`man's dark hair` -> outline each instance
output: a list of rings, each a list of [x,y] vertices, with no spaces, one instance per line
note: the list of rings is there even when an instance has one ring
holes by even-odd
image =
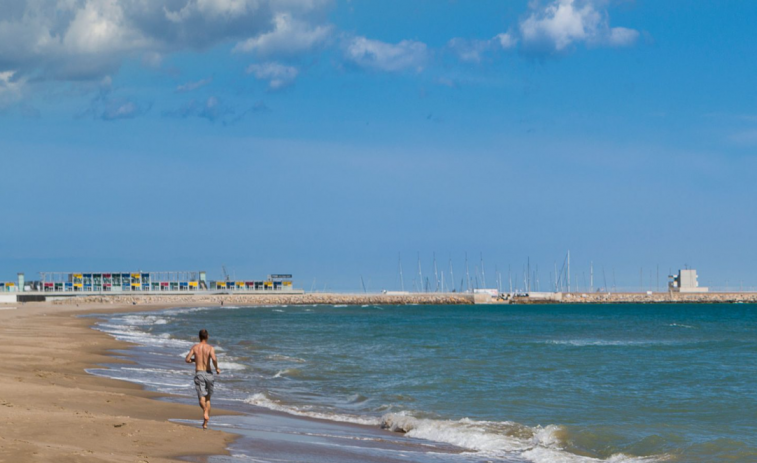
[[[207,340],[208,338],[208,331],[205,329],[203,329],[199,331],[199,338],[202,342],[202,340]]]

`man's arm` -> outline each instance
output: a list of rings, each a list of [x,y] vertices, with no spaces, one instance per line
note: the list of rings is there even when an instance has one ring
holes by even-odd
[[[215,350],[213,347],[211,350],[211,358],[216,370],[216,374],[220,374],[220,369],[219,371],[218,366]]]
[[[185,359],[186,364],[187,363],[191,363],[193,362],[192,358],[194,354],[195,346],[193,346],[190,350],[188,354]]]

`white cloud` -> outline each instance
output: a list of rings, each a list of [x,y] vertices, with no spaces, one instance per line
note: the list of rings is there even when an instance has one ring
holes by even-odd
[[[127,102],[116,104],[110,107],[106,108],[101,117],[105,120],[112,120],[133,118],[140,114],[141,112],[138,106],[134,102],[128,101]]]
[[[520,24],[520,32],[524,46],[527,51],[550,54],[564,52],[575,43],[582,42],[592,45],[625,46],[633,44],[639,36],[637,31],[625,28],[610,28],[608,15],[606,11],[597,8],[602,3],[598,0],[554,0],[543,8],[537,8],[525,19]]]
[[[280,64],[275,62],[268,62],[266,63],[249,65],[246,72],[253,75],[260,80],[267,80],[269,83],[269,89],[274,90],[280,89],[292,84],[299,73],[297,68]]]
[[[20,83],[12,80],[14,75],[15,75],[15,71],[5,71],[0,73],[0,93],[4,93],[17,92],[20,87]]]
[[[508,32],[509,33],[501,33],[495,36],[494,40],[496,40],[501,48],[506,49],[510,49],[514,48],[517,44],[518,40],[512,34]]]
[[[192,91],[198,89],[207,85],[211,83],[213,79],[211,77],[193,82],[188,82],[184,84],[177,86],[176,91],[178,93],[183,93]]]
[[[410,40],[404,40],[396,44],[392,44],[360,37],[355,37],[348,40],[345,49],[345,59],[361,67],[389,72],[394,72],[409,69],[414,69],[420,71],[428,60],[428,53],[427,46],[423,43]]]
[[[21,95],[24,82],[19,80],[14,80],[15,71],[5,71],[0,73],[0,108],[1,108],[19,99]]]
[[[492,49],[492,40],[475,40],[460,38],[454,38],[449,41],[447,45],[450,50],[457,55],[457,56],[461,61],[479,63],[485,53]]]
[[[21,76],[35,76],[34,81],[99,79],[116,71],[125,58],[141,58],[146,65],[159,67],[162,56],[179,51],[205,49],[221,43],[243,41],[251,37],[260,38],[269,31],[275,18],[287,18],[283,24],[289,26],[296,39],[290,49],[318,42],[326,33],[327,26],[311,26],[308,18],[321,16],[331,2],[324,0],[0,0],[0,72],[14,70]],[[265,44],[273,52],[289,50],[275,30],[260,43],[261,50]]]
[[[274,29],[270,31],[248,39],[237,44],[233,51],[242,52],[253,52],[261,56],[269,56],[275,54],[292,54],[307,51],[325,42],[334,28],[329,25],[321,25],[313,27],[307,23],[294,18],[288,13],[279,13],[273,18]]]
[[[448,42],[447,47],[462,61],[466,62],[479,63],[487,53],[501,49],[506,50],[514,48],[517,44],[517,40],[511,33],[502,33],[488,40],[480,40],[460,38],[453,38]]]
[[[610,30],[610,34],[607,38],[608,44],[612,46],[616,46],[620,47],[633,45],[637,40],[639,36],[639,32],[635,30],[622,27],[615,27]]]
[[[181,8],[177,10],[171,10],[165,5],[164,10],[167,20],[177,23],[186,20],[194,15],[203,15],[221,17],[225,16],[229,17],[243,15],[251,11],[255,11],[260,6],[260,2],[253,0],[190,0]]]

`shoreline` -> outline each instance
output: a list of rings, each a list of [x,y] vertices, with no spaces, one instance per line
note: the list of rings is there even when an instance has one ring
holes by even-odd
[[[88,315],[125,314],[202,306],[212,308],[219,305],[196,301],[155,304],[83,304],[30,303],[13,306],[0,304],[0,339],[9,347],[0,387],[0,408],[7,418],[0,426],[0,461],[20,461],[33,454],[34,461],[143,462],[193,461],[205,463],[224,463],[234,461],[229,456],[242,448],[260,461],[308,461],[314,463],[350,463],[357,461],[392,463],[399,461],[377,451],[381,450],[423,453],[459,453],[467,450],[449,444],[417,439],[371,425],[341,423],[310,416],[299,416],[251,403],[237,406],[220,398],[212,413],[218,426],[207,432],[199,430],[199,407],[180,403],[187,397],[150,391],[140,384],[87,372],[111,364],[139,363],[140,354],[132,349],[142,344],[118,340],[92,326],[104,317],[82,317]],[[350,449],[337,448],[339,441],[352,443]],[[263,308],[266,304],[247,304]]]
[[[202,431],[199,407],[181,403],[181,396],[151,391],[141,384],[91,373],[86,370],[106,368],[113,364],[134,364],[136,355],[126,352],[140,344],[118,340],[92,326],[103,318],[89,315],[149,312],[202,305],[197,303],[129,304],[57,304],[41,302],[9,305],[0,303],[0,340],[10,347],[0,381],[0,407],[6,418],[0,425],[0,461],[27,461],[31,455],[34,461],[120,462],[161,463],[191,461],[203,463],[231,461],[234,444],[243,440],[243,448],[262,458],[275,458],[283,453],[297,461],[348,463],[355,461],[393,463],[400,460],[376,453],[381,450],[426,453],[459,453],[465,450],[452,445],[413,438],[373,425],[326,420],[318,417],[300,416],[251,404],[236,406],[227,403],[213,407],[210,430]],[[244,432],[228,424],[240,419],[247,419]],[[328,448],[345,440],[352,440],[354,447]],[[314,442],[309,436],[321,435],[320,442]]]
[[[229,455],[228,446],[237,438],[232,434],[215,430],[202,431],[199,425],[199,407],[159,400],[168,395],[149,391],[138,384],[90,374],[85,370],[113,363],[132,363],[129,359],[116,351],[128,349],[131,345],[92,328],[98,318],[85,318],[80,315],[152,311],[171,308],[178,305],[88,305],[84,307],[54,305],[49,303],[29,303],[21,305],[2,305],[0,312],[0,340],[5,345],[4,368],[0,375],[0,402],[5,418],[0,425],[0,461],[33,461],[132,462],[174,462],[184,458],[201,459],[216,455]],[[197,420],[197,428],[168,420]],[[214,408],[214,416],[235,413]]]
[[[393,454],[398,452],[416,456],[412,461],[426,461],[429,455],[459,454],[470,450],[448,443],[407,436],[405,432],[387,428],[372,419],[346,415],[330,416],[307,412],[300,413],[252,401],[221,395],[214,404],[214,410],[222,409],[227,413],[211,415],[211,428],[224,430],[234,436],[228,445],[224,454],[218,454],[203,458],[196,456],[184,456],[183,460],[196,461],[204,463],[226,463],[241,458],[251,458],[257,461],[307,461],[311,463],[351,463],[358,461],[369,463],[401,463]],[[153,351],[141,349],[131,349],[125,354],[128,358],[152,368],[167,368],[150,360]],[[197,304],[182,306],[145,306],[150,317],[156,316],[163,310],[200,307],[223,310],[220,305],[212,306]],[[183,393],[165,391],[158,399],[181,402],[188,400]],[[128,315],[135,312],[116,309],[111,313]],[[145,347],[151,345],[127,341],[133,347]],[[253,309],[267,309],[265,305],[249,305]],[[113,378],[129,382],[115,371]],[[235,378],[221,375],[221,381]],[[147,382],[146,387],[153,390],[151,383]],[[107,336],[119,336],[103,331]],[[222,458],[231,452],[232,458]],[[117,371],[119,364],[110,366]],[[501,458],[500,462],[510,462]],[[93,320],[103,320],[99,317]]]

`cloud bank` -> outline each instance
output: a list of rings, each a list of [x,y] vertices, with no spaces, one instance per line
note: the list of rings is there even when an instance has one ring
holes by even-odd
[[[553,56],[566,54],[581,44],[590,47],[626,47],[637,43],[639,32],[630,28],[610,26],[607,0],[552,0],[545,3],[533,0],[523,18],[509,30],[488,38],[453,38],[442,48],[434,50],[420,40],[384,41],[356,34],[341,33],[325,19],[333,0],[0,0],[0,107],[18,102],[31,92],[27,88],[43,82],[100,81],[115,74],[124,61],[132,59],[146,67],[160,69],[165,57],[181,51],[201,51],[223,44],[233,45],[232,52],[242,59],[250,59],[246,66],[246,74],[267,83],[269,92],[291,86],[306,67],[302,60],[327,48],[335,53],[332,62],[356,70],[387,73],[422,72],[445,55],[455,56],[461,63],[481,63],[499,53],[517,50],[526,55]],[[94,113],[106,120],[130,118],[148,112],[149,105],[111,98],[107,102],[103,99]],[[213,82],[210,78],[178,85],[175,93],[192,92]],[[209,100],[204,102],[207,119],[213,120],[220,107]]]
[[[318,10],[325,8],[328,2],[313,0],[15,0],[0,0],[0,72],[13,72],[20,76],[32,76],[38,80],[62,80],[99,79],[116,71],[125,58],[144,56],[148,62],[160,62],[160,55],[185,50],[202,50],[218,44],[236,40],[251,41],[249,47],[263,51],[298,49],[315,42],[328,31],[322,28],[309,29],[304,18]]]

